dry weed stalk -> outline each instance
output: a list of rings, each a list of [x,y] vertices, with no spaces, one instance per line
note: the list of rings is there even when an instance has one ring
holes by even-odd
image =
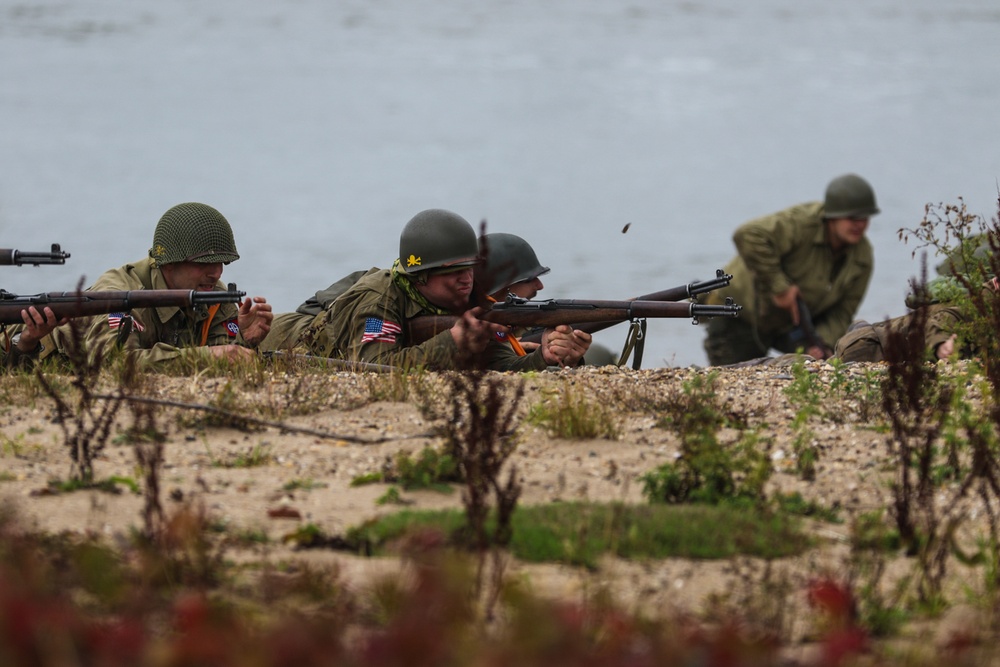
[[[467,371],[449,375],[451,415],[445,426],[446,446],[457,463],[464,481],[463,500],[467,521],[462,539],[476,550],[479,559],[475,582],[475,593],[479,596],[484,590],[486,559],[489,553],[492,567],[486,592],[486,616],[490,618],[500,592],[505,564],[501,549],[509,544],[512,534],[511,520],[521,491],[514,466],[510,466],[505,483],[501,481],[503,467],[518,446],[512,432],[518,404],[524,393],[523,382],[518,381],[510,394],[506,391],[503,377],[479,371]],[[491,535],[487,528],[487,518],[491,508],[491,494],[496,514],[496,522]]]
[[[90,351],[86,343],[83,322],[74,318],[68,323],[70,334],[63,353],[69,364],[73,378],[71,384],[79,391],[75,406],[71,405],[39,368],[36,375],[44,391],[55,403],[58,422],[64,435],[64,443],[70,453],[72,463],[70,477],[85,484],[93,483],[94,476],[93,463],[103,450],[110,436],[112,425],[126,393],[127,383],[136,376],[134,367],[127,366],[117,393],[107,396],[98,395],[96,391],[105,357],[103,348]]]

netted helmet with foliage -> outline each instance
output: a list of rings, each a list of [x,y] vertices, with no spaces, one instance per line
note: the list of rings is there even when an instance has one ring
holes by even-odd
[[[153,243],[148,255],[160,265],[186,261],[202,263],[229,263],[239,259],[232,230],[226,218],[215,208],[201,203],[181,203],[167,210],[160,219],[154,232]]]

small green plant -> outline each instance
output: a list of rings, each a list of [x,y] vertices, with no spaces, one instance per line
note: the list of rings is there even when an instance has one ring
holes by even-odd
[[[224,459],[219,459],[213,458],[212,463],[213,467],[232,468],[247,468],[265,466],[273,462],[273,456],[270,445],[265,444],[256,444],[245,451],[231,456]]]
[[[310,479],[297,479],[288,482],[282,486],[283,490],[291,492],[296,490],[309,491],[321,488],[325,488],[328,486],[326,483],[320,482]]]
[[[597,438],[615,440],[620,437],[621,427],[621,416],[608,404],[593,400],[582,390],[567,382],[556,392],[548,393],[541,402],[532,406],[527,417],[527,422],[543,427],[554,437],[569,439],[590,439]]]
[[[113,476],[106,479],[85,481],[73,478],[66,480],[50,480],[47,487],[50,491],[58,493],[69,493],[81,490],[96,490],[116,495],[122,493],[122,485],[136,496],[142,492],[136,481],[129,477]]]
[[[794,515],[814,518],[833,523],[840,523],[842,520],[836,510],[823,506],[815,501],[807,500],[798,492],[786,493],[788,494],[778,493],[772,494],[771,499],[781,512]]]
[[[824,386],[815,373],[808,369],[804,363],[800,361],[794,364],[792,368],[793,381],[785,388],[785,393],[793,405],[797,405],[797,410],[792,422],[795,433],[792,443],[792,448],[795,455],[796,470],[804,480],[815,480],[816,464],[819,458],[819,453],[813,442],[815,435],[809,424],[812,417],[823,414],[823,403],[826,392]]]
[[[683,382],[680,390],[672,389],[664,400],[665,413],[660,423],[675,430],[681,438],[681,449],[676,461],[664,463],[642,477],[643,495],[651,502],[675,503],[694,502],[714,504],[734,500],[758,502],[764,499],[764,488],[772,470],[767,441],[741,423],[737,441],[725,444],[719,440],[719,430],[731,421],[721,407],[715,389],[717,373],[695,376]]]
[[[24,451],[24,446],[25,434],[22,433],[12,438],[4,434],[0,434],[0,453],[4,456],[9,454],[16,457],[22,456]]]
[[[394,463],[394,474],[383,475],[385,481],[400,483],[404,490],[425,489],[431,489],[446,492],[450,491],[449,482],[459,481],[458,468],[458,463],[451,454],[426,446],[415,458],[410,456],[408,452],[400,452],[396,457]]]
[[[428,489],[446,493],[451,492],[451,483],[461,481],[458,468],[458,463],[446,447],[439,449],[427,446],[414,457],[408,451],[399,451],[391,461],[387,461],[381,471],[360,474],[351,480],[351,487],[383,482],[399,484],[405,490]]]
[[[233,531],[231,530],[226,531],[227,537],[231,544],[243,547],[265,545],[271,541],[268,535],[262,528],[246,528]]]
[[[530,562],[561,562],[594,568],[602,554],[611,553],[623,558],[728,558],[741,554],[771,558],[801,553],[811,542],[802,531],[798,520],[787,515],[730,507],[607,504],[570,502],[521,507],[513,517],[510,551],[518,558]],[[402,510],[348,530],[346,538],[349,543],[371,545],[377,550],[409,533],[432,526],[453,537],[461,535],[462,514],[455,510],[423,511]],[[492,528],[497,516],[491,512],[487,522]]]
[[[390,486],[383,495],[376,499],[376,505],[385,505],[389,504],[396,505],[403,505],[408,503],[402,496],[397,486]]]
[[[350,485],[352,487],[356,487],[371,484],[383,482],[383,472],[372,472],[370,473],[365,473],[357,476],[352,479]]]

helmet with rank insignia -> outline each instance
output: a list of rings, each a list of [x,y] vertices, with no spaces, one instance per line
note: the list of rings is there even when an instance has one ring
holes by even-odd
[[[201,203],[181,203],[167,210],[160,219],[154,232],[153,244],[148,253],[160,266],[178,262],[216,263],[228,264],[239,259],[232,230],[226,218],[215,208]]]
[[[455,213],[441,209],[428,209],[417,214],[406,224],[400,236],[399,255],[399,268],[407,274],[413,275],[434,269],[462,268],[474,265],[479,262],[479,247],[475,231],[469,222]]]

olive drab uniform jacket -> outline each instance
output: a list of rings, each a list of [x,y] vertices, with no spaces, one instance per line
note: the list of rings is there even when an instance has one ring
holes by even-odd
[[[90,350],[99,345],[113,346],[119,344],[134,355],[143,366],[179,359],[208,359],[213,355],[205,346],[234,344],[245,345],[237,324],[238,306],[225,302],[211,314],[209,305],[183,309],[175,306],[155,308],[136,308],[131,311],[131,331],[127,336],[121,335],[123,326],[129,326],[123,312],[77,319],[85,321],[85,341]],[[106,272],[87,290],[104,291],[153,289],[169,289],[161,271],[152,259],[147,258]],[[70,323],[55,329],[50,336],[58,351],[64,350],[71,339]],[[215,289],[225,291],[226,287],[220,280]]]
[[[837,341],[835,349],[835,356],[846,362],[877,362],[885,360],[885,352],[891,332],[903,332],[914,319],[914,312],[885,321],[872,324],[861,322],[853,324],[850,331]],[[937,361],[937,347],[946,341],[953,335],[964,335],[963,326],[970,321],[969,313],[956,305],[947,303],[932,303],[926,305],[927,310],[924,331],[927,360]],[[980,348],[975,341],[961,340],[958,352],[964,358],[975,356]],[[983,287],[982,294],[983,298],[996,298],[997,294],[994,281],[990,281]]]
[[[334,300],[346,291],[365,275],[382,271],[377,268],[355,271],[322,290],[317,291],[294,311],[275,315],[268,333],[257,349],[264,352],[279,350],[292,350],[303,347],[305,336],[313,320],[332,304]]]
[[[873,324],[862,322],[852,325],[851,330],[837,341],[833,355],[845,362],[879,362],[885,360],[885,353],[890,335],[894,332],[904,332],[913,319],[913,313]],[[963,319],[958,308],[938,304],[928,306],[925,334],[928,359],[936,360],[936,350],[939,345],[947,341],[957,330],[959,324]]]
[[[433,370],[447,370],[456,368],[458,349],[450,333],[446,330],[419,344],[414,344],[408,337],[407,322],[414,317],[431,314],[394,282],[391,271],[384,269],[367,273],[316,317],[303,337],[303,341],[311,353],[320,356],[409,368],[424,367]],[[493,370],[541,370],[547,367],[540,350],[519,358],[508,345],[492,342],[487,349],[487,367]]]
[[[739,254],[725,266],[725,272],[733,276],[730,286],[714,292],[705,300],[709,303],[722,303],[728,295],[742,306],[741,318],[751,323],[762,334],[770,337],[788,333],[793,327],[789,312],[774,305],[771,297],[796,284],[812,316],[817,334],[830,345],[843,336],[854,317],[865,294],[874,268],[873,249],[867,238],[835,255],[827,240],[822,202],[813,202],[794,206],[776,213],[749,221],[738,228],[733,237]]]

